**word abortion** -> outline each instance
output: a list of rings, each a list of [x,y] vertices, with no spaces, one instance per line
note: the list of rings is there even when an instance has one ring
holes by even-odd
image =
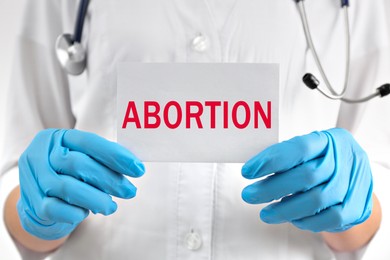
[[[182,105],[176,101],[170,101],[162,105],[156,101],[144,101],[142,110],[138,109],[135,101],[129,101],[121,129],[126,129],[129,124],[133,124],[138,129],[156,129],[165,126],[170,129],[176,129],[183,126],[187,129],[203,129],[205,128],[216,129],[219,122],[224,129],[231,127],[239,129],[244,129],[250,127],[257,129],[264,127],[268,129],[272,127],[271,123],[272,115],[272,105],[271,101],[266,102],[266,110],[258,100],[250,104],[244,101],[231,102],[227,101],[207,101],[203,102],[195,101],[187,101]],[[139,118],[143,115],[143,120]],[[209,122],[205,122],[207,117]],[[141,114],[137,111],[143,111]]]

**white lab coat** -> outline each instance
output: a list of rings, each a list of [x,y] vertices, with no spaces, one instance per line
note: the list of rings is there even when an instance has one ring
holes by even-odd
[[[389,213],[390,201],[383,196],[390,172],[390,121],[386,113],[390,108],[390,99],[376,100],[366,104],[352,106],[329,100],[303,86],[300,78],[308,70],[318,75],[313,59],[307,47],[295,1],[275,0],[114,0],[91,0],[83,41],[88,48],[88,70],[84,81],[66,76],[55,59],[54,44],[56,37],[63,32],[72,32],[78,0],[34,0],[27,3],[23,26],[19,37],[11,84],[7,96],[8,110],[5,125],[6,141],[2,164],[3,179],[2,188],[3,197],[15,184],[10,176],[17,175],[17,159],[38,131],[45,128],[75,128],[96,133],[111,140],[116,139],[116,64],[121,61],[144,62],[246,62],[279,63],[281,70],[280,135],[282,140],[316,130],[323,130],[337,126],[350,129],[369,154],[375,178],[375,190],[382,202],[384,212]],[[241,191],[249,182],[241,177],[239,164],[211,164],[149,163],[144,177],[132,181],[138,186],[138,196],[133,200],[118,200],[119,210],[112,216],[91,215],[72,235],[65,245],[50,255],[50,259],[297,259],[334,259],[334,254],[323,242],[318,234],[301,231],[289,224],[269,225],[262,223],[259,218],[260,206],[248,205],[241,200]],[[350,13],[352,42],[351,77],[348,96],[354,98],[370,93],[379,85],[390,81],[390,25],[385,8],[388,0],[358,0],[351,3]],[[306,2],[313,36],[328,76],[337,89],[341,88],[344,75],[345,40],[343,18],[338,1],[317,0]],[[388,218],[385,214],[382,228],[365,251],[366,259],[390,259],[389,247],[384,244],[390,233],[386,233]],[[198,250],[191,250],[187,234],[192,232],[198,234],[202,244]],[[205,48],[201,48],[192,40],[201,35],[206,36]]]

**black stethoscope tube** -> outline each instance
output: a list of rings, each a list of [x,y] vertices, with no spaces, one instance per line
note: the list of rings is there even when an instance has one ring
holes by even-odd
[[[75,27],[73,37],[73,42],[81,43],[82,36],[84,25],[84,23],[86,19],[87,9],[88,11],[89,0],[81,0],[81,2],[79,6],[78,14],[76,24],[75,22]]]
[[[341,7],[348,6],[349,6],[349,0],[341,0]],[[303,0],[295,0],[296,3],[298,3],[302,1],[305,1]]]

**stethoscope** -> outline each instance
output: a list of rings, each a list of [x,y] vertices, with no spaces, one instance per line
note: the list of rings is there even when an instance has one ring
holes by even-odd
[[[350,32],[348,8],[349,8],[349,0],[341,0],[341,6],[344,12],[346,43],[346,56],[345,75],[343,88],[339,93],[332,87],[324,70],[313,41],[305,9],[304,0],[294,0],[297,4],[303,27],[307,43],[313,55],[317,67],[325,83],[325,89],[319,87],[320,81],[312,74],[308,73],[303,76],[303,81],[305,85],[311,89],[317,89],[321,94],[330,99],[343,101],[347,103],[361,103],[366,102],[376,97],[383,97],[390,94],[390,84],[385,84],[376,89],[375,93],[359,99],[349,99],[344,96],[348,88],[348,84],[350,68]],[[89,0],[81,0],[78,12],[77,18],[73,35],[69,34],[63,34],[58,37],[56,43],[56,51],[59,62],[68,74],[77,76],[83,73],[86,68],[86,52],[81,43],[84,24],[89,3]]]
[[[77,76],[82,74],[86,68],[86,52],[85,48],[81,45],[82,35],[83,29],[89,3],[89,0],[81,0],[80,5],[78,11],[77,19],[73,35],[69,34],[62,34],[57,38],[55,46],[57,57],[61,65],[68,74],[72,75]]]

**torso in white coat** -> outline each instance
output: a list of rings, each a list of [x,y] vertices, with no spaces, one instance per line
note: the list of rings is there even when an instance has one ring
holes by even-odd
[[[312,72],[318,75],[313,58],[308,50],[295,1],[277,0],[118,0],[114,1],[94,0],[90,5],[84,36],[88,51],[88,68],[86,85],[69,84],[71,110],[75,118],[75,128],[96,133],[112,140],[116,139],[116,64],[123,61],[140,62],[225,62],[280,63],[280,119],[280,135],[282,140],[316,130],[322,130],[338,126],[346,127],[353,131],[359,129],[366,105],[353,107],[329,100],[304,86],[301,80],[303,73]],[[133,180],[138,188],[138,196],[133,200],[120,200],[118,210],[114,215],[107,217],[91,215],[72,235],[66,244],[51,255],[52,259],[263,259],[332,259],[333,254],[322,241],[319,235],[298,230],[290,225],[267,225],[259,220],[261,206],[246,205],[241,198],[241,190],[249,183],[240,176],[241,165],[223,164],[210,164],[146,163],[147,172],[141,179]],[[369,5],[368,1],[362,0],[351,3],[352,60],[350,88],[348,94],[351,98],[370,93],[384,77],[371,72],[364,78],[361,73],[373,69],[365,64],[378,64],[378,58],[370,55],[389,43],[388,38],[371,29],[383,26],[384,13],[379,2]],[[344,78],[345,51],[344,18],[338,1],[315,0],[306,3],[313,36],[329,78],[339,91],[342,86]],[[62,1],[60,5],[63,24],[62,29],[71,32],[78,1]],[[57,123],[41,124],[47,128]]]

